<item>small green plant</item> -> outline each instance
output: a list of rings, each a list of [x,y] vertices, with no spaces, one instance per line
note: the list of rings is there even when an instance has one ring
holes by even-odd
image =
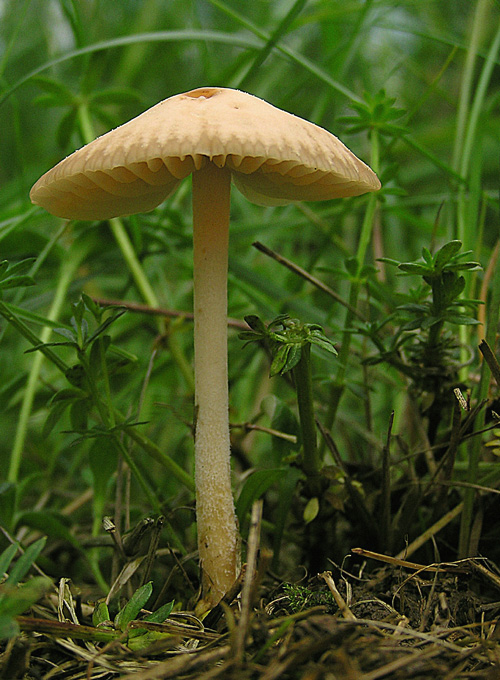
[[[93,624],[96,628],[103,627],[111,631],[115,631],[117,637],[121,639],[125,636],[127,645],[132,649],[138,650],[143,649],[155,641],[169,636],[168,633],[155,630],[148,629],[147,624],[159,624],[164,623],[171,613],[174,606],[174,601],[165,604],[152,613],[145,616],[139,620],[146,625],[140,628],[138,618],[152,595],[153,587],[152,583],[148,582],[136,590],[129,599],[120,609],[112,621],[108,606],[104,600],[97,602],[93,614]],[[135,625],[131,625],[133,621]]]
[[[151,596],[153,589],[152,583],[148,582],[137,589],[112,617],[107,603],[105,599],[96,602],[92,616],[92,626],[79,622],[73,598],[67,584],[63,584],[65,592],[64,606],[68,608],[71,621],[18,616],[12,623],[12,636],[21,630],[27,632],[34,631],[57,638],[67,638],[96,643],[120,642],[132,650],[144,650],[154,642],[168,638],[179,631],[179,625],[175,631],[176,621],[171,621],[165,625],[174,608],[174,601],[165,604],[149,614],[144,609]],[[14,609],[24,611],[29,605],[24,606],[24,600],[20,599]]]
[[[363,101],[357,102],[351,102],[350,106],[355,111],[354,115],[340,117],[340,121],[346,124],[349,131],[355,133],[376,130],[381,134],[391,138],[399,136],[408,132],[408,128],[401,124],[400,119],[406,115],[406,111],[395,106],[396,99],[388,96],[384,89],[382,89],[373,94],[365,91]]]
[[[245,316],[245,320],[252,330],[240,333],[239,338],[248,342],[263,342],[270,352],[272,360],[270,370],[270,376],[283,375],[291,372],[296,390],[301,432],[302,453],[301,466],[307,477],[311,492],[318,493],[320,489],[319,478],[321,462],[318,450],[312,391],[311,359],[310,354],[311,346],[316,346],[336,356],[337,352],[332,342],[326,337],[321,326],[314,324],[301,323],[299,320],[290,318],[288,314],[281,314],[266,326],[260,318],[254,315]]]
[[[88,433],[88,421],[91,409],[95,407],[102,423],[109,431],[115,427],[109,380],[112,375],[127,368],[136,361],[135,357],[111,344],[111,338],[106,332],[113,323],[125,313],[123,308],[113,309],[109,315],[87,295],[83,293],[81,298],[73,307],[73,315],[70,320],[71,328],[56,327],[53,331],[66,339],[33,346],[28,353],[49,347],[69,347],[75,350],[77,362],[66,371],[66,377],[71,386],[57,392],[49,403],[50,413],[44,428],[44,435],[48,435],[65,411],[69,408],[72,427],[75,432]],[[91,331],[88,316],[93,320],[95,328]]]
[[[283,589],[288,599],[289,606],[293,613],[297,613],[312,607],[321,606],[326,607],[327,611],[331,613],[335,612],[337,608],[330,592],[325,589],[315,591],[312,587],[299,584],[283,583]]]
[[[15,264],[11,264],[6,260],[0,262],[0,297],[2,291],[9,289],[35,285],[34,279],[25,272],[31,267],[36,258],[27,258]]]
[[[237,507],[240,520],[244,519],[241,507],[248,508],[259,493],[264,493],[272,483],[277,482],[280,489],[279,506],[275,515],[276,527],[274,539],[275,562],[277,566],[285,519],[290,512],[301,508],[301,525],[308,526],[306,543],[313,544],[308,556],[323,552],[318,548],[317,529],[325,512],[330,513],[329,503],[324,500],[324,494],[330,483],[327,474],[323,474],[321,457],[318,445],[312,382],[311,347],[317,347],[336,357],[337,352],[332,342],[324,333],[322,327],[317,324],[303,323],[282,313],[267,325],[256,315],[244,317],[251,330],[240,333],[239,337],[247,343],[256,342],[262,345],[271,356],[270,376],[280,375],[290,379],[296,390],[299,421],[299,436],[300,452],[298,456],[294,453],[281,460],[288,466],[278,469],[257,471],[243,487]],[[297,491],[303,497],[296,507],[292,507],[292,497],[297,498]]]
[[[479,263],[469,259],[471,251],[459,252],[462,246],[460,241],[454,240],[445,244],[433,254],[425,247],[422,252],[422,260],[402,263],[390,258],[382,258],[381,261],[398,268],[399,276],[420,276],[421,283],[402,296],[402,302],[382,321],[367,323],[357,329],[360,333],[369,337],[377,349],[377,353],[366,359],[365,364],[373,365],[385,362],[392,365],[411,380],[411,387],[419,394],[426,393],[431,395],[434,407],[429,433],[432,442],[438,424],[441,420],[441,411],[445,403],[449,403],[452,389],[460,384],[460,370],[463,365],[464,353],[455,327],[475,325],[479,322],[473,316],[480,301],[461,298],[466,282],[462,272],[471,272],[480,268]],[[395,330],[387,337],[384,328],[391,324]]]

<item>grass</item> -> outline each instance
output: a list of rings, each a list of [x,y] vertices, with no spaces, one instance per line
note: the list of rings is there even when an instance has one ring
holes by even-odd
[[[500,8],[496,0],[466,2],[281,0],[243,5],[233,0],[128,1],[27,0],[1,3],[0,115],[1,135],[0,249],[9,266],[0,271],[1,440],[0,554],[15,540],[25,549],[38,545],[36,564],[54,580],[71,577],[87,601],[105,597],[125,563],[134,565],[123,591],[128,600],[141,587],[147,561],[152,610],[174,599],[180,608],[194,608],[198,575],[193,502],[192,253],[188,183],[154,212],[108,223],[66,223],[30,206],[28,192],[35,179],[74,149],[168,96],[204,85],[240,87],[332,131],[378,172],[384,188],[377,196],[262,209],[233,191],[229,286],[230,410],[235,498],[246,546],[253,500],[263,498],[261,549],[273,551],[271,577],[295,582],[303,564],[313,574],[343,560],[353,547],[396,555],[419,543],[412,559],[422,564],[484,556],[499,562],[497,438],[498,386],[490,374],[499,355],[497,339],[500,300],[498,163],[500,131],[499,100]],[[267,325],[282,314],[321,327],[339,355],[313,348],[308,359],[318,442],[311,445],[311,410],[301,414],[291,370],[269,377],[272,346],[240,340],[246,315],[258,316]],[[131,555],[119,548],[124,536],[147,516],[165,518]],[[301,466],[302,449],[321,455],[322,484],[307,484]],[[298,622],[265,627],[262,650],[251,648],[259,663],[289,626],[298,634]],[[494,358],[487,364],[477,346],[485,337]],[[104,515],[114,516],[114,534],[100,528]],[[146,557],[153,536],[158,536],[159,557]],[[466,409],[459,407],[453,389],[465,396]],[[113,618],[120,610],[116,600],[110,603]]]

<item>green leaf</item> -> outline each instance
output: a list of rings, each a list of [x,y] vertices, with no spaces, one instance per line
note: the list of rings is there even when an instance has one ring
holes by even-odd
[[[423,246],[422,251],[422,255],[427,264],[432,264],[433,259],[431,253],[429,249]]]
[[[71,427],[73,431],[82,431],[88,429],[88,421],[91,409],[92,403],[90,399],[81,399],[83,400],[74,401],[70,406],[70,412],[69,410]]]
[[[270,377],[273,377],[278,374],[281,374],[287,362],[288,354],[291,348],[290,345],[282,344],[284,345],[279,346],[277,350],[274,354],[273,360],[271,364],[270,371]]]
[[[110,616],[108,607],[106,603],[105,598],[97,601],[92,614],[92,621],[94,626],[96,627],[106,622],[110,621]]]
[[[6,587],[0,602],[0,618],[9,617],[14,617],[20,615],[39,600],[52,586],[51,580],[46,577],[38,576],[19,586]]]
[[[254,332],[264,335],[266,334],[267,330],[265,325],[259,317],[255,315],[248,315],[244,317],[245,321],[250,327]]]
[[[152,643],[156,640],[171,636],[172,634],[158,631],[149,631],[144,628],[134,628],[129,631],[128,640],[128,646],[134,649],[141,649]],[[141,619],[147,622],[158,623],[163,623],[168,617],[172,611],[174,606],[175,600],[172,600],[171,602],[164,605],[154,612],[143,619]]]
[[[62,106],[65,105],[73,105],[74,101],[74,96],[67,86],[56,80],[45,76],[37,76],[32,79],[37,85],[47,93],[53,96],[54,100]]]
[[[436,253],[434,257],[434,267],[438,270],[442,270],[445,265],[456,255],[462,246],[462,242],[459,240],[454,240],[447,243],[440,248]]]
[[[33,265],[35,258],[27,258],[11,266],[7,260],[0,262],[0,291],[17,287],[23,287],[35,285],[34,279],[30,276],[21,273],[28,269]]]
[[[104,309],[99,305],[86,293],[82,293],[81,298],[85,306],[92,315],[96,321],[96,322],[100,323]]]
[[[453,271],[474,271],[482,269],[481,265],[477,262],[465,262],[463,263],[455,263],[448,265],[448,268]]]
[[[72,108],[64,114],[57,128],[56,139],[59,148],[64,149],[68,146],[72,135],[75,130],[78,113],[77,108]]]
[[[46,543],[46,537],[42,537],[28,547],[15,563],[14,567],[10,571],[6,583],[12,585],[19,583],[29,571],[33,564],[35,562]]]
[[[80,552],[84,552],[78,539],[72,534],[67,525],[68,519],[54,511],[44,510],[37,510],[35,511],[29,511],[25,512],[20,515],[16,524],[18,526],[27,526],[33,529],[36,529],[53,538],[59,539],[68,543],[74,547]]]
[[[89,363],[93,378],[96,381],[101,374],[102,369],[101,362],[101,353],[106,354],[111,342],[111,339],[109,335],[104,335],[97,338],[90,343],[90,348]]]
[[[175,600],[172,601],[163,605],[158,609],[143,619],[148,622],[159,623],[163,623],[170,615],[174,607]]]
[[[26,287],[35,285],[35,282],[33,278],[29,276],[24,275],[22,276],[11,276],[0,282],[0,286],[1,290],[14,288],[19,287]]]
[[[357,275],[358,267],[358,263],[357,258],[353,257],[352,257],[345,259],[344,264],[345,268],[351,277],[355,277]]]
[[[416,314],[423,314],[427,313],[429,308],[428,305],[424,304],[408,303],[409,304],[402,305],[397,307],[398,310],[407,311]]]
[[[293,370],[297,365],[301,359],[302,353],[302,344],[295,343],[290,346],[290,350],[287,356],[287,360],[281,372],[282,375],[287,372]]]
[[[405,331],[411,331],[420,328],[423,323],[423,319],[422,318],[418,318],[410,321],[402,326],[402,330]]]
[[[311,344],[315,345],[326,351],[335,355],[338,354],[332,342],[322,333],[320,334],[315,332],[310,335],[309,339]]]
[[[106,329],[128,311],[122,307],[118,308],[98,326],[89,338],[88,341],[89,345],[92,342],[98,337],[103,334]]]
[[[15,543],[8,546],[0,555],[0,579],[3,579],[3,575],[8,571],[9,567],[17,552],[19,544]]]
[[[452,312],[446,312],[445,317],[446,321],[452,324],[457,325],[476,325],[480,323],[479,321],[469,316]]]
[[[72,331],[65,328],[55,328],[54,332],[64,337],[68,340],[73,343],[77,346],[77,335]]]
[[[377,261],[394,266],[399,267],[400,263],[399,261],[391,258],[385,257],[380,257],[382,258],[377,258]]]
[[[303,513],[303,518],[305,523],[307,524],[313,521],[317,516],[319,512],[319,501],[317,497],[310,498],[305,507]]]
[[[25,354],[32,353],[39,350],[43,348],[55,347],[57,346],[72,347],[79,350],[78,343],[66,341],[68,342],[60,341],[62,342],[57,342],[41,343],[34,346],[24,351]]]
[[[36,260],[36,258],[26,258],[12,265],[6,262],[1,264],[8,264],[7,273],[10,276],[16,276],[20,275],[20,273],[30,269]],[[5,270],[1,270],[4,272],[5,274]]]
[[[65,376],[69,383],[74,386],[80,388],[85,384],[85,370],[81,364],[75,364],[66,371]]]
[[[415,263],[400,263],[398,266],[400,270],[408,274],[415,274],[424,275],[429,274],[431,270],[427,265]]]
[[[249,518],[248,516],[253,503],[264,495],[269,488],[279,480],[284,473],[285,468],[276,468],[274,469],[265,469],[257,470],[247,477],[243,485],[236,504],[236,512],[239,522],[241,532],[244,537],[248,530]]]
[[[77,331],[77,327],[80,326],[83,320],[85,311],[85,307],[82,297],[77,302],[72,305],[73,313],[71,320],[71,324],[73,328]]]
[[[148,582],[137,590],[132,596],[130,600],[117,614],[114,621],[116,628],[122,631],[125,631],[129,623],[137,618],[141,610],[146,604],[150,598],[153,590],[152,582]]]
[[[42,437],[45,438],[49,436],[49,435],[60,420],[68,407],[72,402],[68,401],[60,401],[51,406],[48,414],[42,429]]]

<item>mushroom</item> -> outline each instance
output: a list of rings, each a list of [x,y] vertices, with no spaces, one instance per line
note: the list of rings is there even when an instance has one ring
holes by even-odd
[[[377,176],[334,136],[318,126],[285,112],[250,94],[226,88],[205,87],[171,97],[159,103],[134,119],[102,136],[71,155],[41,177],[31,189],[31,201],[54,215],[68,219],[100,220],[152,210],[174,192],[182,179],[192,174],[194,264],[195,472],[198,540],[204,598],[208,606],[214,605],[228,590],[235,578],[238,566],[238,534],[231,488],[227,361],[227,269],[231,180],[251,202],[263,205],[279,205],[302,200],[314,201],[358,195],[381,188]]]

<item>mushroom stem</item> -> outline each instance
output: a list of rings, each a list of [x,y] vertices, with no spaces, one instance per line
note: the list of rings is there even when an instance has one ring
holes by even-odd
[[[227,281],[231,175],[229,169],[217,167],[213,162],[208,162],[193,174],[194,305],[195,405],[195,468],[198,544],[202,575],[203,597],[209,607],[215,605],[228,590],[236,578],[237,560],[237,529],[231,483],[228,407],[227,328]]]

